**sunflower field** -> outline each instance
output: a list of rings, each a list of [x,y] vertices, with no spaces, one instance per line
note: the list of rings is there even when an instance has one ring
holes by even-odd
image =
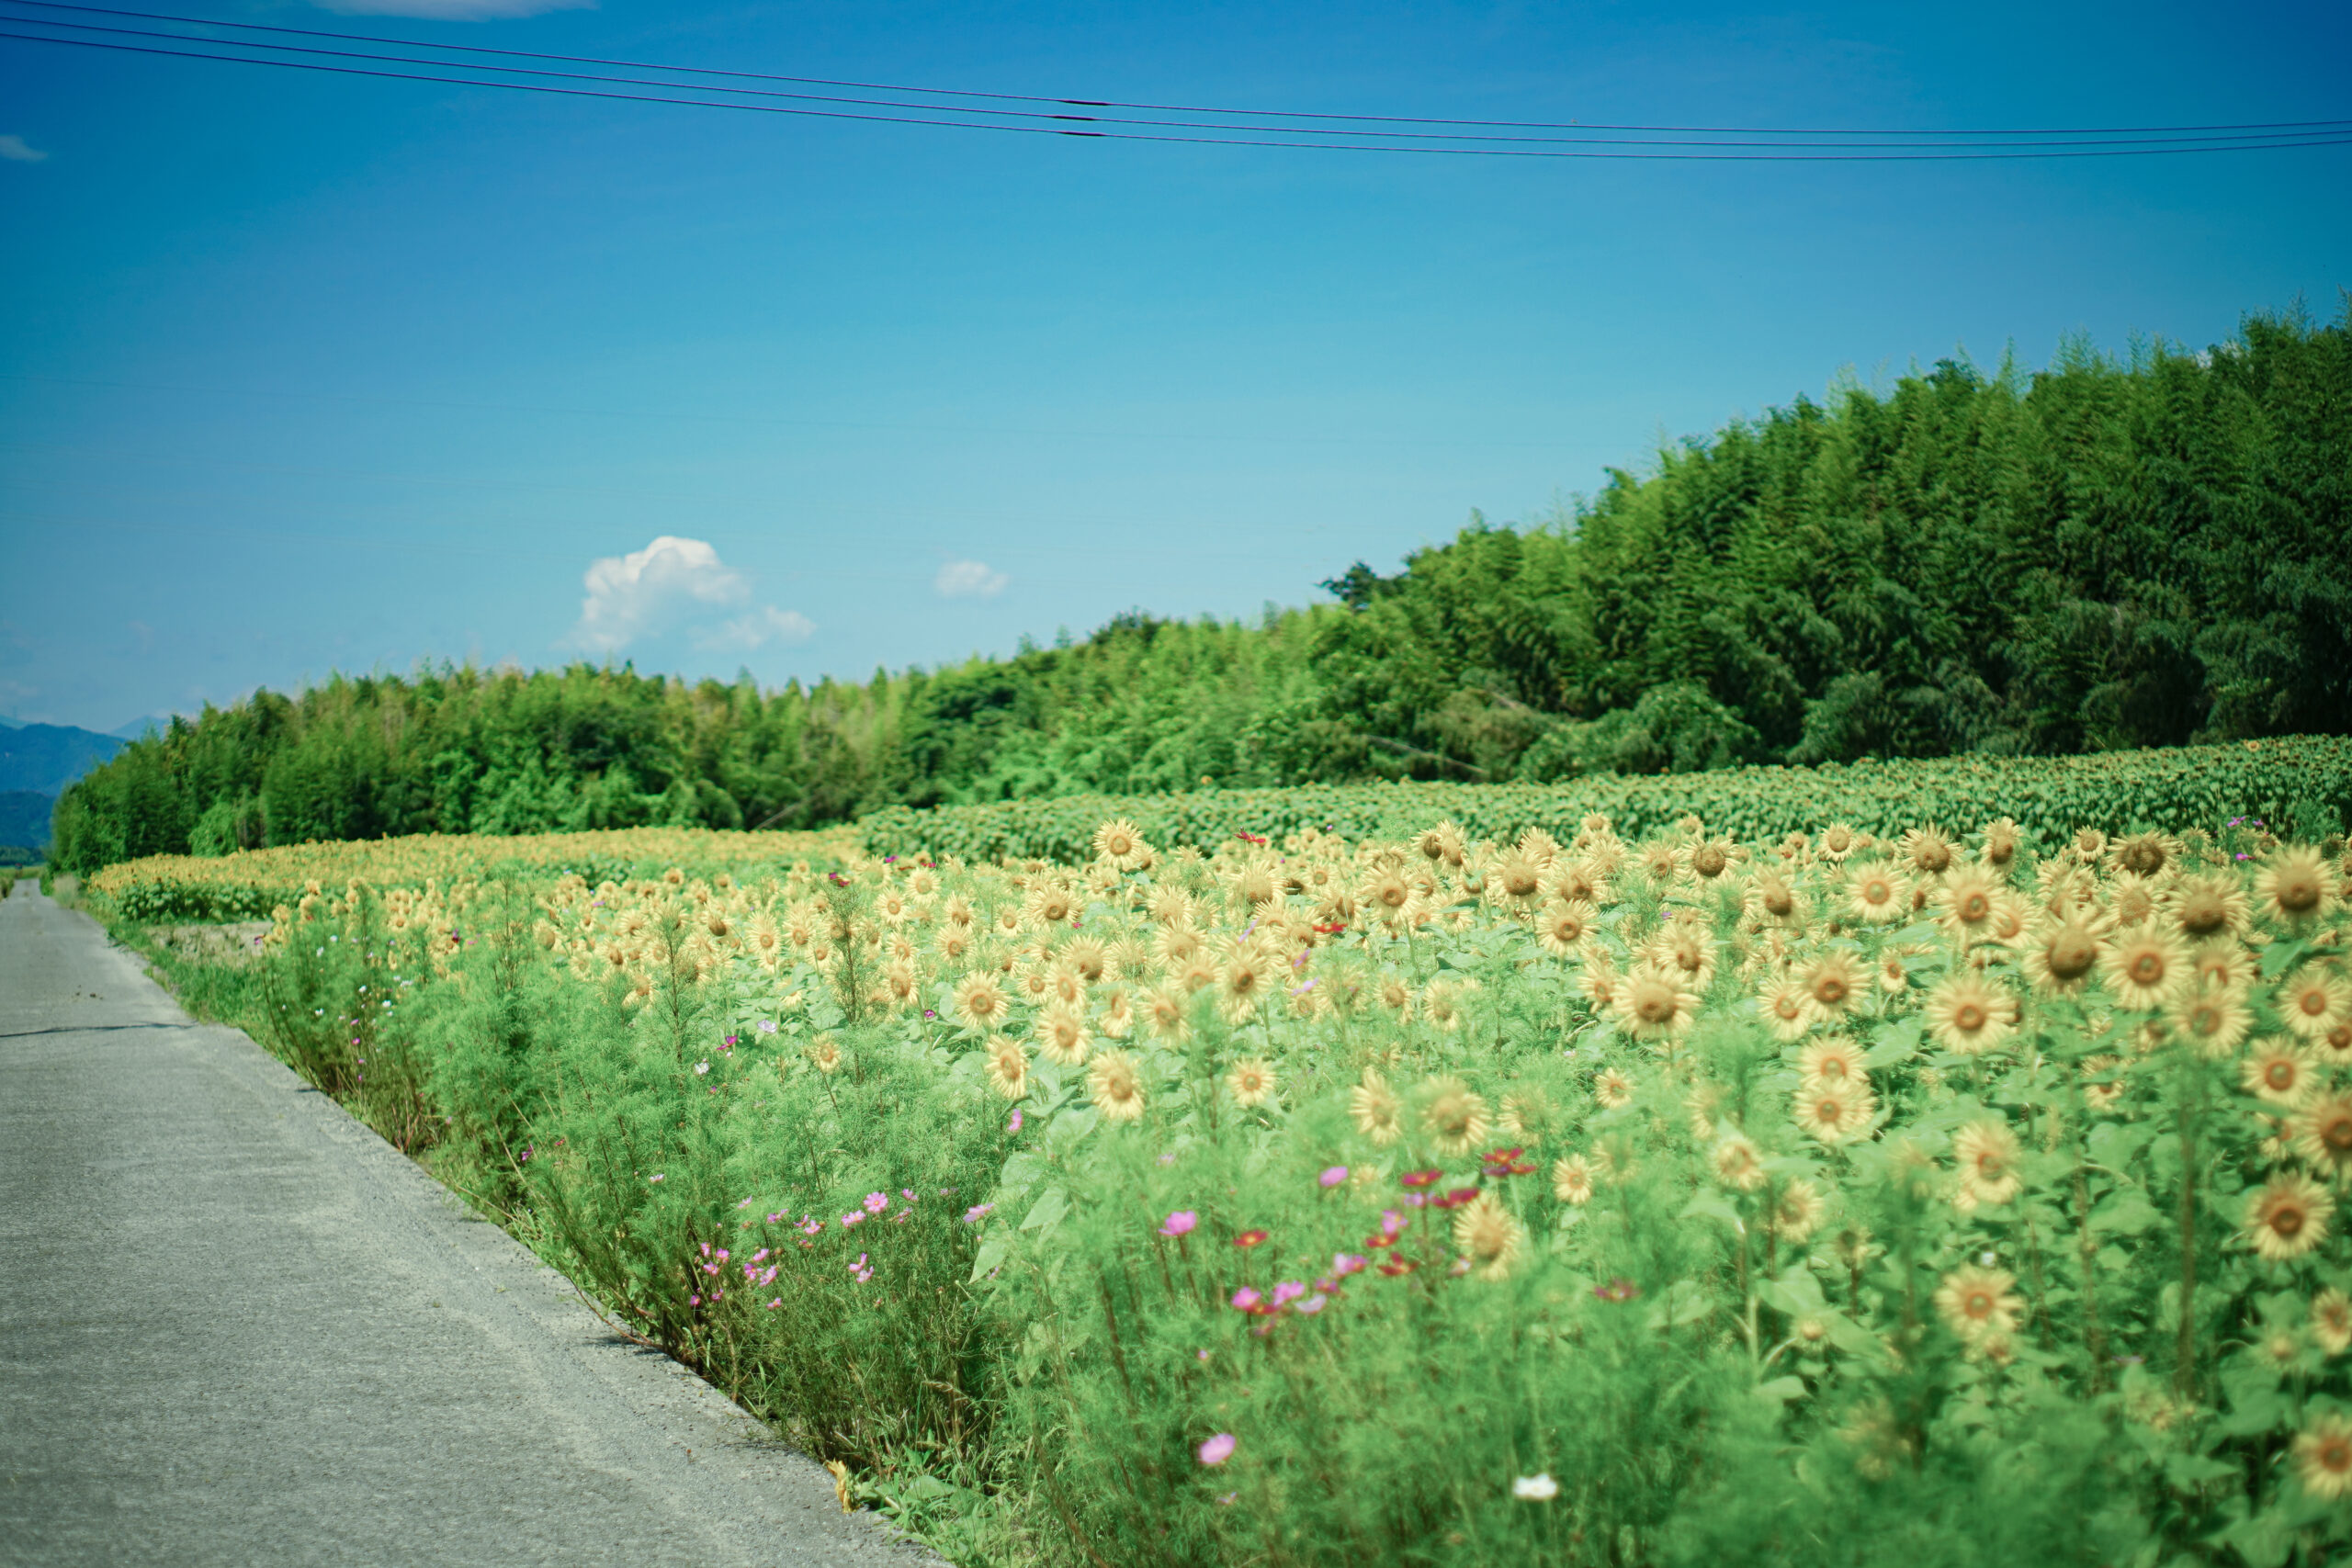
[[[773,874],[560,875],[515,863],[433,886],[322,880],[284,903],[232,1005],[266,1042],[536,1247],[626,1332],[692,1364],[838,1471],[844,1502],[873,1503],[959,1563],[2119,1564],[2343,1562],[2352,1546],[2352,864],[2340,836],[2302,843],[2248,818],[2120,833],[1986,811],[1967,833],[1831,812],[1801,830],[1594,812],[1575,828],[1498,835],[1435,815],[1411,831],[1348,838],[1316,822],[1180,844],[1114,819],[1061,859],[805,859]]]

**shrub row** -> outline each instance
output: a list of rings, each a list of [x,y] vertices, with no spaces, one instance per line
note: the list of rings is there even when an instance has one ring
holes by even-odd
[[[2032,839],[2049,844],[2081,826],[2106,830],[2218,829],[2233,818],[2259,818],[2289,836],[2315,841],[2339,830],[2352,809],[2352,739],[2306,736],[2225,745],[2046,758],[1962,757],[1806,767],[1755,767],[1665,776],[1598,775],[1558,785],[1475,785],[1434,783],[1207,791],[1131,796],[1090,795],[917,810],[897,806],[867,815],[857,824],[868,854],[957,856],[972,862],[1033,858],[1069,863],[1091,858],[1093,829],[1110,818],[1128,818],[1156,845],[1209,848],[1246,832],[1274,839],[1311,827],[1355,839],[1404,836],[1449,817],[1473,837],[1505,842],[1532,826],[1567,839],[1584,814],[1606,813],[1627,838],[1647,835],[1695,813],[1715,832],[1752,840],[1838,823],[1882,835],[1927,821],[1968,829],[2007,814]]]

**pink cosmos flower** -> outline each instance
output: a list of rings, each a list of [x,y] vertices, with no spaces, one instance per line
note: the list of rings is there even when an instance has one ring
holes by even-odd
[[[1311,1315],[1320,1312],[1327,1303],[1328,1296],[1320,1291],[1307,1296],[1298,1302],[1294,1309],[1299,1314]]]
[[[1170,1213],[1161,1226],[1158,1227],[1159,1234],[1171,1237],[1182,1235],[1193,1230],[1198,1223],[1197,1213],[1193,1211],[1177,1211]]]
[[[869,1213],[879,1214],[888,1207],[889,1200],[886,1193],[877,1191],[867,1195],[864,1201],[864,1207]]]
[[[1349,1168],[1342,1166],[1336,1166],[1324,1169],[1320,1174],[1318,1179],[1320,1185],[1327,1189],[1335,1187],[1347,1180],[1349,1174]]]
[[[1334,1277],[1342,1278],[1363,1269],[1368,1265],[1365,1256],[1342,1253],[1334,1253],[1331,1265],[1331,1272]]]
[[[1298,1281],[1280,1281],[1273,1286],[1272,1295],[1272,1304],[1278,1308],[1282,1307],[1307,1293],[1307,1285]]]
[[[1219,1433],[1204,1441],[1197,1450],[1200,1462],[1207,1466],[1216,1466],[1227,1461],[1237,1448],[1237,1439],[1231,1433]]]
[[[1262,1301],[1261,1293],[1253,1287],[1245,1286],[1236,1290],[1229,1303],[1235,1308],[1246,1312],[1255,1309]]]

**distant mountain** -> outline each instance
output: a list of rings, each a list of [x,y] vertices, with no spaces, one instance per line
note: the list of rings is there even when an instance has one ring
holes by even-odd
[[[51,812],[55,803],[52,795],[30,791],[0,791],[0,847],[46,849],[51,838]],[[0,864],[16,863],[0,857]]]
[[[168,729],[172,715],[152,715],[138,718],[107,732],[108,736],[126,741],[140,739],[151,734],[160,734]]]
[[[95,766],[111,759],[128,744],[124,739],[76,728],[36,723],[17,726],[0,732],[0,792],[31,791],[54,796]]]

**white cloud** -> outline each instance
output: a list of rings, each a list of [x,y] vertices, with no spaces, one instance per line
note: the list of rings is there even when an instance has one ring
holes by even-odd
[[[794,643],[807,640],[816,630],[815,624],[800,613],[766,605],[696,636],[696,646],[706,649],[751,650],[769,642]]]
[[[1009,577],[979,561],[967,559],[951,562],[942,567],[935,579],[935,589],[942,597],[993,597],[1009,584]]]
[[[561,9],[594,8],[595,0],[311,0],[319,8],[340,14],[393,16],[432,20],[469,21],[519,18]]]
[[[610,655],[640,639],[660,636],[688,623],[693,644],[700,649],[750,650],[772,642],[805,641],[817,628],[806,615],[772,605],[749,605],[752,590],[742,575],[724,563],[709,542],[662,535],[637,552],[593,560],[583,579],[586,591],[579,620],[567,639],[571,646]],[[743,612],[722,620],[710,617],[707,606],[744,606]]]
[[[741,602],[751,592],[739,573],[724,565],[709,543],[663,535],[628,556],[594,559],[583,578],[587,594],[571,640],[582,647],[611,652],[639,637],[667,629],[693,604],[723,604]]]
[[[17,134],[0,134],[0,161],[32,163],[44,161],[51,155],[46,152],[32,148]]]

